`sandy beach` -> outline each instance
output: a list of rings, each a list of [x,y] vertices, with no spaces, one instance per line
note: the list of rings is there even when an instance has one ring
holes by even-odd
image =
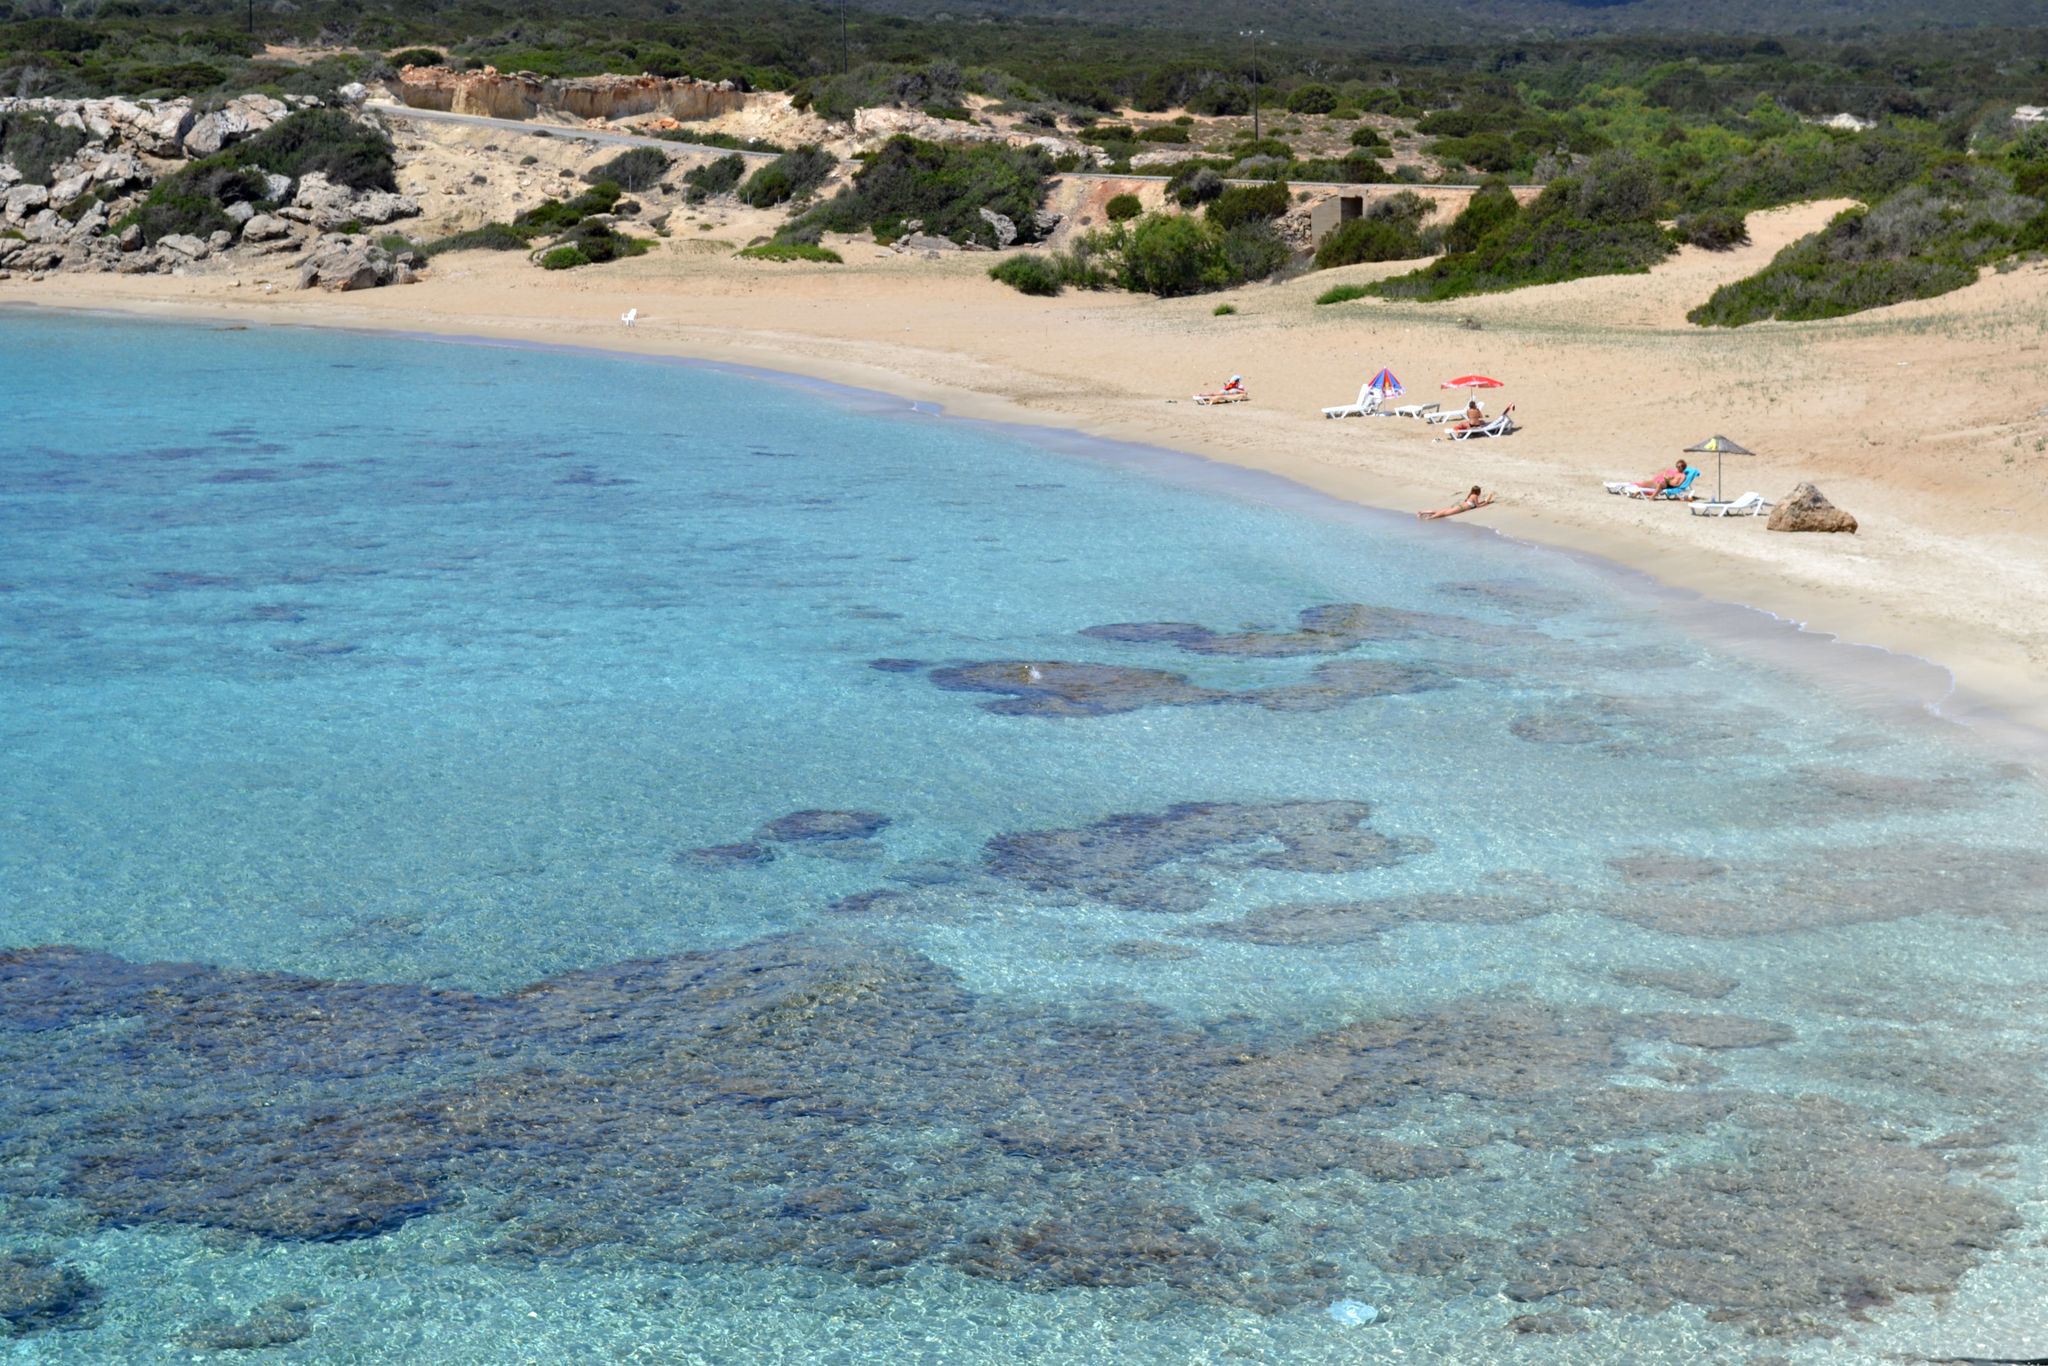
[[[1842,639],[1930,659],[1954,673],[1958,691],[1941,709],[1965,719],[1985,709],[2048,730],[2048,539],[2037,526],[2048,504],[2048,400],[2039,387],[2048,333],[2048,266],[2023,266],[1953,295],[1825,323],[1704,331],[1684,322],[1685,310],[1830,218],[1840,204],[1808,204],[1753,216],[1751,246],[1716,255],[1688,248],[1649,276],[1611,277],[1439,305],[1312,303],[1330,285],[1398,272],[1400,265],[1350,267],[1215,296],[1163,301],[1108,293],[1030,299],[986,279],[986,254],[902,255],[859,242],[840,244],[844,267],[735,260],[751,226],[737,220],[671,239],[644,258],[563,274],[537,272],[517,252],[444,255],[420,284],[339,295],[297,290],[286,265],[228,276],[59,275],[0,287],[0,305],[117,310],[138,315],[504,338],[744,363],[936,402],[963,416],[1048,425],[1191,452],[1280,474],[1341,498],[1399,510],[1443,505],[1475,482],[1500,495],[1494,507],[1444,526],[1449,535],[1479,524],[1516,537],[1602,556],[1709,599],[1745,604]],[[1768,533],[1759,519],[1713,519],[1606,495],[1601,480],[1644,476],[1672,464],[1684,447],[1718,431],[1760,453],[1727,460],[1722,484],[1729,497],[1754,489],[1775,501],[1807,479],[1862,522],[1854,536]],[[1506,381],[1490,406],[1513,403],[1524,430],[1506,441],[1453,443],[1413,420],[1322,420],[1384,364],[1426,401],[1445,377],[1478,371]],[[1251,403],[1200,408],[1188,396],[1236,373],[1246,376]]]

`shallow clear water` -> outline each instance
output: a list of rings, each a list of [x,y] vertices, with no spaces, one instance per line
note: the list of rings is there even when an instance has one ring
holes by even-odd
[[[2048,1353],[2041,1086],[2048,801],[2028,774],[1912,707],[1881,704],[1816,644],[1791,669],[1732,643],[1743,628],[1602,569],[1456,527],[1346,509],[1188,460],[984,428],[808,385],[667,364],[469,344],[0,316],[0,945],[54,947],[0,959],[0,1286],[24,1360],[171,1359],[253,1343],[301,1360],[1675,1361]],[[1385,1311],[1368,1325],[1325,1312],[1347,1298]]]

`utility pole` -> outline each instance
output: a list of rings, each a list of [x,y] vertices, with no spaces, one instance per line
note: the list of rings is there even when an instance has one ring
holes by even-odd
[[[847,0],[841,0],[840,9],[842,49],[842,75],[848,74],[850,70],[850,59],[848,43],[847,10]]]
[[[1258,43],[1263,38],[1264,30],[1241,30],[1238,35],[1246,38],[1252,44],[1252,70],[1254,89],[1254,141],[1261,140],[1260,106],[1260,66],[1258,56]]]

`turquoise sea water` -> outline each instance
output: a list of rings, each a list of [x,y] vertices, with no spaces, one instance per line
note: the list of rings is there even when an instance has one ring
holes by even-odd
[[[1730,645],[1738,628],[1601,568],[1454,527],[1343,508],[1191,461],[958,423],[877,399],[703,368],[477,344],[0,316],[0,947],[0,1350],[25,1361],[178,1360],[245,1347],[300,1361],[1829,1361],[2048,1353],[2044,1100],[2048,798],[2027,771],[1924,712]]]

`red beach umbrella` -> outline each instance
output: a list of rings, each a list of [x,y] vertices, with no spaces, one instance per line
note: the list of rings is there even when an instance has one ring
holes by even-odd
[[[1472,374],[1445,381],[1440,385],[1440,389],[1445,390],[1464,388],[1475,390],[1483,388],[1490,389],[1505,387],[1502,381],[1482,375]]]

